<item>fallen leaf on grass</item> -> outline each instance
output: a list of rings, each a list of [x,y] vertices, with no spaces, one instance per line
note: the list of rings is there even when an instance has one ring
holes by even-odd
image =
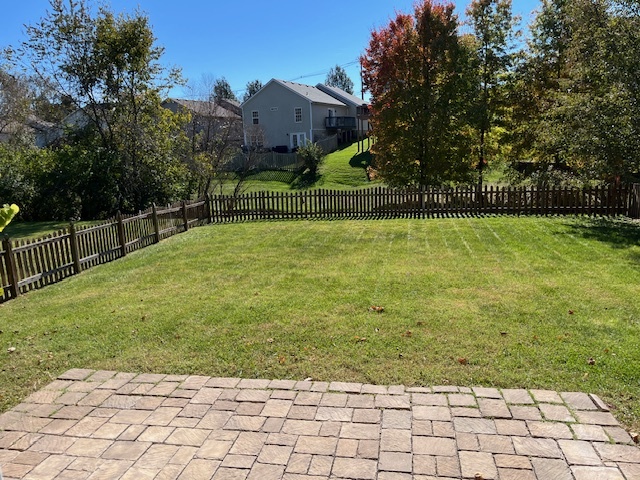
[[[468,362],[467,358],[463,357],[459,357],[457,360],[459,364],[463,365],[467,365],[468,363]]]
[[[573,310],[569,310],[568,312],[571,316],[572,314],[573,316],[574,312]]]
[[[362,342],[366,342],[368,338],[364,337],[355,336],[354,338],[356,342],[357,343]]]
[[[509,333],[505,331],[501,331],[503,332],[500,332],[501,337],[502,336],[505,336]]]
[[[273,338],[269,338],[265,341],[268,343],[273,343],[274,341],[274,339]]]
[[[412,336],[412,332],[409,330],[405,331],[405,332],[400,335],[407,338],[410,338]]]
[[[590,357],[587,361],[588,365],[594,365],[596,364],[596,360],[594,358]]]
[[[7,351],[8,353],[12,353],[16,351],[16,347],[9,347]]]
[[[369,311],[373,311],[379,313],[383,313],[384,311],[384,307],[380,306],[371,306],[370,308],[369,306]]]
[[[282,365],[286,363],[286,357],[284,355],[280,355],[279,357],[278,355],[278,363]]]

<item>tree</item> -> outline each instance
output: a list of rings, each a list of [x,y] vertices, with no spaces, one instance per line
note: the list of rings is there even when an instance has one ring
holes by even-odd
[[[393,186],[414,185],[438,185],[455,181],[469,181],[471,174],[469,124],[467,120],[470,100],[473,93],[472,51],[468,42],[458,37],[457,30],[458,24],[453,4],[440,5],[425,0],[416,4],[413,16],[401,13],[384,28],[374,32],[362,59],[364,85],[371,92],[373,133],[377,140],[373,148],[379,173],[386,182]]]
[[[638,73],[640,69],[640,17],[636,6],[635,10],[613,0],[573,0],[570,4],[570,13],[572,33],[571,42],[567,50],[569,81],[568,88],[560,90],[558,111],[568,118],[564,141],[567,148],[567,162],[578,174],[608,182],[618,182],[622,180],[637,180],[640,170],[640,88],[638,84]]]
[[[256,79],[257,80],[249,81],[246,85],[246,90],[243,96],[243,102],[247,100],[261,89],[263,86],[262,82],[260,80]]]
[[[193,102],[189,131],[192,147],[192,160],[191,167],[195,174],[198,184],[198,195],[209,193],[218,186],[222,191],[222,185],[230,180],[229,167],[230,162],[239,155],[242,142],[242,117],[227,109],[225,99],[215,96],[215,89],[217,80],[205,75],[199,83],[191,84],[191,97],[198,99]]]
[[[219,101],[224,99],[229,100],[238,101],[238,100],[229,83],[224,76],[220,78],[215,80],[213,87],[213,97]]]
[[[637,179],[640,169],[640,90],[637,79],[640,68],[640,16],[637,3],[613,0],[546,0],[533,24],[531,38],[519,69],[514,94],[514,118],[517,127],[514,132],[514,159],[531,159],[540,165],[539,171],[544,173],[557,166],[568,169],[582,182],[597,180],[607,182]],[[553,180],[553,176],[541,175],[543,181]]]
[[[467,10],[467,15],[473,31],[478,68],[477,72],[479,89],[475,106],[475,120],[478,139],[477,143],[479,186],[482,185],[484,167],[488,164],[487,138],[493,128],[503,120],[507,106],[505,96],[505,79],[512,64],[512,42],[514,35],[514,28],[517,21],[512,15],[511,8],[511,0],[473,0]]]
[[[513,81],[510,87],[510,103],[513,107],[512,118],[514,125],[511,135],[512,155],[515,161],[530,160],[542,165],[540,171],[545,171],[553,165],[563,165],[566,161],[565,154],[563,117],[559,116],[559,93],[566,88],[569,79],[567,53],[571,40],[571,21],[568,9],[569,0],[544,0],[540,10],[532,24],[527,48],[520,56]]]
[[[159,63],[164,49],[157,46],[147,17],[139,12],[132,15],[115,15],[105,7],[99,8],[95,14],[87,0],[51,0],[51,10],[36,24],[27,26],[27,39],[16,52],[26,68],[53,88],[59,98],[66,99],[76,110],[75,119],[70,126],[73,131],[67,138],[67,147],[59,153],[60,169],[71,168],[69,162],[81,172],[74,186],[76,195],[82,199],[82,216],[92,218],[112,214],[117,210],[134,211],[148,207],[153,202],[166,203],[186,194],[184,190],[186,170],[182,160],[185,137],[181,130],[185,119],[162,108],[161,101],[172,87],[181,81],[179,71],[166,69]]]
[[[349,77],[344,69],[337,64],[335,68],[331,68],[325,80],[325,85],[339,88],[350,94],[354,94],[354,85],[352,81]]]

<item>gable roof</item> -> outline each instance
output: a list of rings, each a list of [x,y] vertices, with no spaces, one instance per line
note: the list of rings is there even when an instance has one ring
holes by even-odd
[[[283,87],[308,100],[312,103],[316,103],[339,106],[347,106],[343,102],[322,91],[315,87],[303,84],[282,80],[272,79],[259,91],[253,96],[246,100],[247,102],[264,90],[266,86],[272,83],[275,83]]]
[[[237,112],[220,104],[212,102],[196,100],[169,98],[162,104],[165,105],[171,101],[195,114],[205,117],[228,118],[235,118],[240,116]]]
[[[353,95],[337,87],[330,86],[320,83],[316,84],[316,88],[338,99],[347,104],[350,104],[354,106],[359,106],[368,104],[364,100]]]

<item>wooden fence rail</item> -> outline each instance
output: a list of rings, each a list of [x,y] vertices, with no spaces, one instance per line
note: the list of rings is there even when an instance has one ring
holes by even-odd
[[[640,185],[608,187],[597,187],[581,189],[563,188],[511,187],[500,188],[486,187],[481,190],[475,187],[431,188],[398,190],[381,187],[348,191],[332,191],[324,190],[293,192],[259,192],[246,194],[238,197],[219,195],[212,198],[212,216],[214,222],[302,218],[307,219],[368,218],[423,218],[465,215],[502,214],[519,214],[556,215],[577,214],[614,216],[618,215],[639,216]]]
[[[109,262],[193,227],[210,222],[210,202],[205,199],[192,202],[183,202],[164,208],[153,208],[135,215],[120,215],[95,225],[77,228],[73,223],[67,228],[38,239],[12,241],[5,237],[0,245],[0,302],[15,298],[21,294],[59,281],[93,266]]]
[[[153,208],[135,215],[119,215],[101,223],[83,227],[71,226],[40,239],[12,241],[5,237],[0,244],[0,302],[15,298],[21,294],[59,281],[93,266],[109,262],[196,226],[211,222],[222,223],[254,220],[293,219],[425,218],[467,215],[504,214],[560,215],[573,214],[612,216],[623,215],[640,219],[640,184],[581,189],[520,187],[501,188],[487,187],[481,190],[474,187],[409,189],[397,190],[381,187],[348,191],[315,190],[291,193],[269,192],[251,193],[239,196],[217,196],[192,202],[183,202],[164,208]]]

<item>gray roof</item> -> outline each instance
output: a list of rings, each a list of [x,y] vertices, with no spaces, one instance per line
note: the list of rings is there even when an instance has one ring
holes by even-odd
[[[238,117],[239,114],[221,105],[213,102],[185,99],[169,98],[162,104],[166,104],[173,101],[175,104],[179,105],[195,114],[210,117],[222,118],[227,117],[231,118]]]
[[[340,106],[346,106],[344,103],[315,87],[311,86],[288,81],[274,79],[273,81],[282,85],[301,96],[309,99],[313,103],[317,103]]]
[[[316,86],[316,88],[322,91],[343,101],[343,102],[352,104],[356,106],[360,106],[368,103],[362,99],[355,96],[339,88],[319,83]]]

